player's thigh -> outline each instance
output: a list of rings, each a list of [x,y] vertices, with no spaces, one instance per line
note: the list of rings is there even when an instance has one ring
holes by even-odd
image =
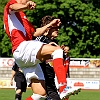
[[[47,95],[46,94],[45,87],[45,81],[43,80],[39,80],[34,78],[32,79],[31,80],[32,84],[31,82],[31,87],[33,91],[35,94],[39,94],[43,96]]]
[[[53,46],[50,44],[45,44],[41,47],[41,49],[42,47],[41,52],[42,55],[46,55],[50,54],[51,55],[55,50],[60,49],[61,49],[60,46]]]
[[[46,60],[51,58],[51,55],[55,50],[60,49],[61,49],[60,46],[53,46],[50,44],[43,44],[41,48],[40,49],[37,54],[37,58],[39,59],[42,58],[40,59]]]
[[[39,60],[41,59],[36,59],[37,52],[39,51],[43,44],[42,42],[36,41],[24,41],[21,43],[20,44],[14,52],[13,55],[15,60],[19,67],[24,68],[29,67],[35,65],[39,62],[41,62]]]

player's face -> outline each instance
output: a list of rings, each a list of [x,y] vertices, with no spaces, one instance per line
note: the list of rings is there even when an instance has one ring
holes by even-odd
[[[70,47],[66,46],[65,45],[64,52],[68,54],[69,50],[69,48]]]
[[[55,27],[51,28],[50,32],[51,30],[51,37],[56,38],[58,35],[59,28],[58,27]]]

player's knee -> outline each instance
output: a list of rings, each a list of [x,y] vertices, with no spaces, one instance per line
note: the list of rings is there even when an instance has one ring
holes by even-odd
[[[37,94],[44,96],[46,95],[45,86],[45,81],[44,80],[32,79],[31,82],[31,87],[34,93]]]
[[[16,94],[21,94],[22,93],[21,89],[17,89],[16,92]]]
[[[35,88],[33,91],[35,94],[40,94],[38,95],[45,96],[46,94],[46,93],[45,89],[41,88],[36,90]]]
[[[55,50],[52,54],[52,58],[54,59],[59,58],[63,58],[63,50],[62,49],[59,49]]]

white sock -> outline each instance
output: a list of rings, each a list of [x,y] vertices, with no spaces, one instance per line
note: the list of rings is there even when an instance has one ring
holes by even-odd
[[[34,94],[34,92],[32,96],[31,96],[33,100],[45,100],[47,98],[44,96],[42,96],[38,94]]]
[[[58,49],[54,51],[51,56],[52,56],[53,59],[59,58],[63,58],[63,50],[62,49]]]

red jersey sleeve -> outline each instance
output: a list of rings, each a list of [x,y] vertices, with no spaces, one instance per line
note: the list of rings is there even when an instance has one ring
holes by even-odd
[[[14,0],[10,0],[6,5],[4,9],[4,15],[3,20],[4,24],[4,28],[9,38],[10,38],[10,34],[8,24],[8,17],[9,11],[9,7],[11,4],[18,3]]]

